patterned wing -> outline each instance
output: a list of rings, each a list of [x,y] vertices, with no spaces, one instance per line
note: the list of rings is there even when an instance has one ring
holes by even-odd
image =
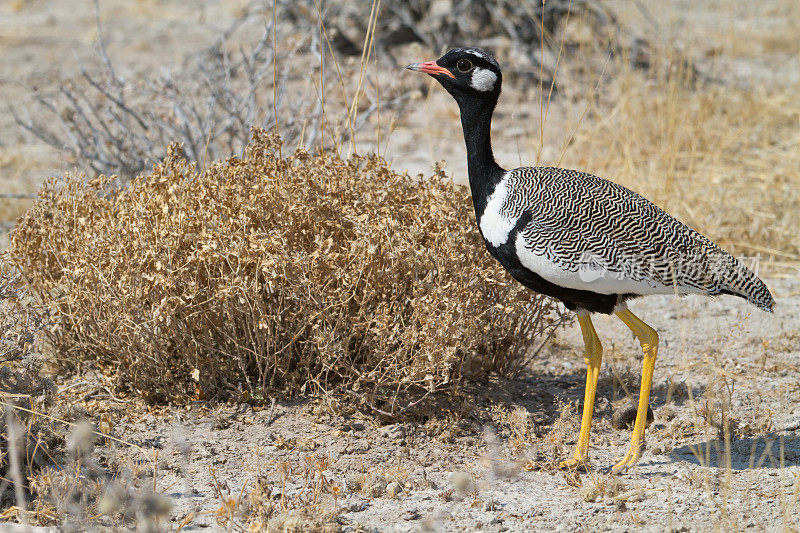
[[[498,213],[502,219],[517,220],[526,211],[531,219],[516,235],[517,255],[523,264],[546,279],[561,286],[607,294],[703,293],[711,295],[726,293],[742,296],[763,309],[770,310],[774,303],[766,286],[750,270],[707,238],[674,218],[638,194],[617,184],[592,175],[565,169],[536,167],[515,169],[506,176],[506,194]]]

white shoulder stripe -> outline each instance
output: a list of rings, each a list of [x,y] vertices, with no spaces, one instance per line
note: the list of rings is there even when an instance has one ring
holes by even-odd
[[[509,192],[508,183],[508,178],[510,173],[507,173],[496,186],[488,201],[480,220],[479,225],[481,232],[484,237],[492,246],[497,247],[507,242],[509,234],[516,224],[516,219],[509,218],[503,214],[503,208],[507,200]]]

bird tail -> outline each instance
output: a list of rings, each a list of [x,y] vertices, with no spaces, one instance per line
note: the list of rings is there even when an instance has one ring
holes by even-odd
[[[732,256],[726,254],[724,262],[727,263],[726,268],[721,269],[724,273],[721,277],[719,287],[719,294],[728,294],[740,297],[745,299],[762,310],[768,312],[772,312],[775,305],[773,297],[765,283],[753,272],[743,264]]]

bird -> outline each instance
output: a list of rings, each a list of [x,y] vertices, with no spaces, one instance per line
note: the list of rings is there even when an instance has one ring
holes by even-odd
[[[629,300],[655,294],[678,294],[731,295],[739,297],[770,313],[776,303],[765,283],[737,259],[703,235],[679,221],[636,192],[611,181],[584,172],[560,168],[534,166],[505,170],[494,159],[490,137],[492,116],[501,93],[502,77],[500,66],[491,53],[476,47],[452,48],[437,60],[415,63],[405,68],[432,76],[457,101],[466,149],[468,178],[477,225],[489,253],[519,282],[530,290],[559,300],[570,311],[576,313],[585,346],[584,357],[587,369],[582,417],[578,439],[573,456],[558,465],[565,469],[589,468],[589,438],[603,347],[590,317],[594,313],[616,315],[633,333],[642,347],[643,359],[638,405],[627,454],[610,469],[616,475],[635,465],[641,459],[659,337],[657,332],[628,309]]]

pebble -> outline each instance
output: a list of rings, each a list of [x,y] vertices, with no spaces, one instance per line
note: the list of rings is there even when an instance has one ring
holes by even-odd
[[[407,433],[406,427],[402,424],[393,424],[380,428],[380,433],[383,435],[393,439],[401,439],[405,437]]]
[[[370,473],[368,476],[364,485],[364,492],[369,496],[373,498],[377,498],[383,495],[386,490],[388,484],[386,479],[382,474],[376,473]]]
[[[396,497],[399,493],[403,491],[402,487],[399,483],[395,482],[390,482],[386,487],[386,493],[391,497]]]
[[[352,472],[347,475],[345,479],[345,483],[348,489],[352,492],[360,492],[363,487],[363,478],[362,474]]]
[[[496,500],[489,498],[491,499],[486,499],[482,501],[482,505],[481,506],[484,511],[496,511],[500,509],[500,505]]]
[[[472,477],[469,473],[462,471],[454,471],[449,476],[449,481],[454,490],[461,493],[469,492],[473,487]]]
[[[689,468],[684,466],[677,469],[673,476],[677,478],[677,479],[684,480],[684,481],[690,479],[691,475]]]
[[[367,502],[359,498],[353,498],[344,505],[344,509],[348,512],[360,512],[367,509],[369,505]]]
[[[417,508],[411,508],[407,510],[406,510],[404,514],[403,515],[403,519],[408,521],[417,520],[421,517],[421,515],[418,510]]]

